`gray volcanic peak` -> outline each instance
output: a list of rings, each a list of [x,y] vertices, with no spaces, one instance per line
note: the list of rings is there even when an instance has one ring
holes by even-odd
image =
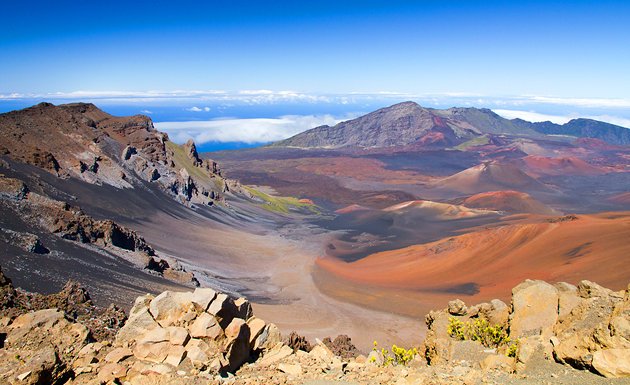
[[[531,123],[517,118],[513,121],[522,127],[530,127],[539,132],[549,135],[565,135],[578,137],[593,138],[599,139],[612,144],[623,145],[630,145],[630,129],[608,123],[590,119],[580,118],[574,119],[562,125],[559,125],[548,121],[544,122]]]
[[[334,126],[320,126],[271,145],[277,147],[322,148],[360,147],[365,148],[379,148],[409,146],[426,147],[450,147],[483,135],[504,135],[540,138],[550,134],[559,134],[580,137],[598,138],[613,144],[630,144],[630,130],[599,121],[584,119],[576,119],[564,125],[557,125],[549,122],[533,123],[518,119],[508,120],[488,109],[466,108],[451,108],[443,110],[424,108],[414,102],[408,101],[378,110],[358,118],[340,123]]]

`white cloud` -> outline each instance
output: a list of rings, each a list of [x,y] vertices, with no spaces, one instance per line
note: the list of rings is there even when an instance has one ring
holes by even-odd
[[[495,113],[507,119],[512,119],[519,118],[528,121],[533,122],[537,122],[550,121],[554,123],[561,124],[568,122],[572,118],[565,116],[551,115],[539,113],[532,111],[509,110],[503,109],[492,109]]]
[[[551,104],[571,106],[593,108],[630,108],[630,99],[610,98],[566,98],[542,96],[524,96],[525,101],[544,104]]]
[[[202,108],[195,106],[194,106],[190,108],[186,108],[186,111],[195,112],[208,112],[211,110],[209,106],[208,108],[207,106]]]
[[[630,128],[630,119],[625,118],[621,117],[606,115],[597,115],[595,116],[588,116],[588,118],[602,121],[617,125],[628,128]]]
[[[207,121],[161,122],[155,123],[156,128],[167,133],[172,140],[178,143],[182,143],[189,139],[194,139],[196,143],[201,144],[209,142],[244,142],[249,144],[270,142],[284,139],[314,127],[325,125],[334,125],[341,121],[351,119],[357,116],[353,114],[341,118],[330,115],[288,115],[275,118],[229,119],[218,119]]]
[[[512,110],[502,109],[493,109],[493,111],[504,118],[511,119],[519,118],[531,122],[537,122],[550,121],[557,124],[563,124],[568,122],[573,119],[581,117],[606,122],[628,128],[630,128],[630,119],[616,116],[606,115],[589,115],[585,116],[573,115],[568,116],[544,114],[531,111]]]
[[[144,110],[139,111],[143,114],[152,114],[153,112],[149,110],[144,109]]]

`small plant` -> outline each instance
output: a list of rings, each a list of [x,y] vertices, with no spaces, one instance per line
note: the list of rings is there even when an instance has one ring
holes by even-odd
[[[418,349],[414,348],[406,349],[402,347],[398,347],[397,345],[392,345],[391,352],[385,348],[381,348],[380,352],[383,358],[383,366],[396,365],[401,365],[405,366],[411,362],[418,353]],[[373,346],[374,344],[373,351],[378,351],[378,345],[376,341],[374,341]],[[376,361],[375,357],[371,357],[371,363]]]
[[[503,325],[491,325],[486,319],[477,319],[464,322],[454,317],[450,317],[446,332],[452,337],[459,340],[467,340],[478,341],[484,346],[491,348],[496,348],[507,347],[506,354],[511,357],[516,357],[519,347],[518,340],[512,341]]]
[[[507,349],[506,354],[509,357],[515,357],[519,354],[518,353],[520,346],[520,341],[517,339],[516,339],[509,344]]]

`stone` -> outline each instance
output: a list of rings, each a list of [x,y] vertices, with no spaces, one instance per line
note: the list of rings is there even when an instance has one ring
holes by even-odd
[[[234,372],[248,359],[250,354],[249,333],[249,329],[245,321],[239,318],[234,318],[225,330],[225,334],[227,338],[227,343],[226,347],[227,353],[225,357],[229,362],[226,369],[229,372]]]
[[[16,377],[19,381],[24,381],[32,372],[33,371],[28,371],[21,374]]]
[[[129,343],[134,341],[148,330],[151,330],[160,326],[158,324],[150,313],[147,306],[141,308],[137,308],[133,315],[127,320],[125,324],[118,332],[116,336],[116,342],[119,343],[127,342]]]
[[[239,315],[238,309],[234,302],[230,297],[225,294],[218,294],[216,298],[212,302],[208,308],[207,313],[215,316],[218,320],[222,328],[226,328],[233,319]]]
[[[24,314],[17,317],[9,327],[10,331],[7,337],[7,342],[19,338],[37,328],[45,330],[51,328],[61,321],[66,319],[65,318],[64,314],[56,309],[47,309]]]
[[[489,313],[486,317],[491,325],[507,325],[509,318],[510,313],[510,309],[507,304],[502,301],[498,299],[494,299],[490,301],[491,308]]]
[[[197,317],[190,327],[189,330],[191,336],[195,338],[207,338],[216,339],[222,335],[223,331],[216,318],[208,313],[203,313]]]
[[[484,371],[496,370],[508,373],[512,373],[514,371],[515,359],[502,354],[491,354],[484,358],[480,363],[481,369]]]
[[[559,301],[558,290],[553,286],[543,281],[527,280],[517,286],[512,290],[512,312],[510,322],[510,337],[513,339],[531,336],[541,335],[547,342],[553,334],[553,328],[558,319],[558,305]]]
[[[285,345],[278,344],[275,348],[273,348],[266,353],[258,362],[261,367],[268,366],[285,358],[293,354],[293,349]]]
[[[569,315],[574,308],[578,306],[582,299],[578,294],[577,287],[568,283],[564,282],[560,282],[554,285],[558,291],[559,299],[558,312],[559,318],[563,318]]]
[[[149,307],[151,301],[155,298],[153,295],[149,294],[145,294],[145,295],[137,297],[134,302],[134,304],[129,312],[129,316],[130,318],[138,314],[143,311]]]
[[[577,287],[577,294],[581,297],[586,299],[590,298],[599,297],[606,297],[610,295],[612,291],[597,284],[593,282],[586,280],[581,280]]]
[[[265,328],[266,324],[265,321],[256,317],[252,317],[247,320],[248,326],[250,330],[250,347],[255,350],[255,343],[257,339],[261,334]]]
[[[292,376],[297,377],[301,376],[303,372],[302,366],[298,364],[297,364],[280,363],[278,366],[278,370]]]
[[[480,342],[476,341],[465,340],[463,341],[452,341],[450,352],[450,357],[448,357],[448,361],[457,362],[461,361],[474,362],[480,362],[487,357],[488,353],[486,353],[487,348],[483,346]]]
[[[111,351],[106,355],[104,359],[106,362],[113,363],[118,363],[123,360],[133,355],[133,353],[130,349],[126,348],[115,348],[115,349]]]
[[[183,346],[173,345],[168,348],[167,356],[163,362],[167,364],[171,365],[175,367],[179,366],[179,365],[186,355],[186,350]]]
[[[156,343],[139,343],[134,347],[133,352],[136,357],[144,360],[153,362],[158,363],[162,363],[166,358],[168,354],[168,350],[171,345],[167,342],[160,342]]]
[[[186,357],[190,359],[194,367],[204,368],[202,367],[206,365],[204,364],[209,361],[209,357],[204,350],[197,346],[186,347],[187,352]]]
[[[192,296],[192,302],[200,307],[203,311],[207,310],[210,304],[217,296],[217,292],[210,288],[196,288]]]
[[[141,336],[138,340],[139,343],[155,343],[169,341],[169,333],[167,329],[158,327],[148,331]]]
[[[467,314],[467,308],[464,302],[465,301],[463,301],[459,299],[455,299],[457,300],[453,300],[448,303],[448,312],[452,315],[458,316],[462,316]]]
[[[225,330],[225,334],[228,340],[231,341],[237,338],[242,334],[244,329],[247,329],[247,333],[249,334],[249,329],[246,323],[243,319],[238,318],[234,318]],[[249,337],[248,340],[249,342]]]
[[[97,377],[101,382],[106,383],[125,377],[127,373],[127,368],[121,364],[113,363],[107,363],[99,368]]]
[[[94,342],[96,343],[90,343],[84,346],[78,353],[78,357],[81,357],[89,355],[95,356],[94,355],[98,354],[103,347],[103,344],[99,342]]]
[[[266,325],[264,329],[256,339],[254,343],[253,350],[267,350],[271,349],[281,342],[282,339],[280,331],[276,325],[272,323]]]
[[[177,292],[165,291],[153,299],[150,304],[149,310],[154,319],[163,327],[170,326],[179,321],[185,320],[182,318],[186,313],[195,314],[194,309],[194,305],[192,302],[192,292]]]
[[[169,342],[174,345],[184,346],[190,338],[188,331],[184,327],[179,327],[171,326],[166,329],[168,333]]]
[[[592,362],[593,368],[599,373],[605,377],[609,378],[630,377],[630,349],[605,349],[594,352]]]
[[[318,360],[323,362],[328,363],[332,362],[335,357],[331,350],[329,348],[322,344],[317,344],[319,345],[314,346],[309,353],[310,356]]]
[[[246,299],[242,297],[235,300],[234,303],[237,309],[237,313],[236,317],[246,320],[248,320],[253,315],[253,311],[250,302]]]

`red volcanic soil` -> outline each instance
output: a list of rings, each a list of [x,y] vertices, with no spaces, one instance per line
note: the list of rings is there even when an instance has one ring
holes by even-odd
[[[359,211],[371,210],[370,209],[364,206],[356,204],[353,204],[342,208],[335,211],[335,213],[340,214],[347,214]]]
[[[614,151],[615,150],[621,149],[624,147],[610,144],[602,140],[594,138],[578,138],[575,142],[576,145],[580,147],[596,150]]]
[[[526,213],[548,215],[558,214],[556,211],[531,197],[529,194],[511,190],[505,191],[496,191],[481,193],[471,196],[464,200],[463,205],[467,207],[502,211],[510,213]]]
[[[531,156],[523,157],[523,161],[528,172],[533,175],[595,175],[607,173],[604,169],[591,165],[578,157],[568,157],[556,158],[537,156]]]
[[[511,163],[503,163],[495,161],[491,161],[467,169],[439,181],[435,185],[436,187],[462,193],[472,194],[481,192],[511,189],[542,191],[548,189],[543,185]]]
[[[446,139],[444,134],[440,132],[430,132],[429,134],[423,135],[417,143],[421,145],[426,145],[435,144],[439,143],[444,144],[446,143]]]
[[[449,219],[457,219],[487,215],[495,212],[484,210],[479,210],[461,205],[457,205],[446,203],[437,202],[425,200],[414,200],[412,201],[402,202],[392,206],[382,209],[383,212],[395,212],[399,214],[403,214],[410,213],[414,211],[423,211],[426,213],[426,217],[433,217],[436,219],[448,220]]]
[[[373,254],[363,259],[349,263],[330,258],[317,259],[319,282],[335,282],[335,286],[323,285],[325,293],[353,302],[410,315],[418,316],[436,306],[443,307],[450,298],[459,297],[470,303],[476,303],[494,298],[509,299],[511,288],[526,279],[543,279],[551,282],[562,281],[575,283],[586,278],[616,290],[625,288],[630,280],[630,266],[627,258],[630,253],[630,212],[582,215],[573,220],[551,222],[540,218],[532,223],[521,223],[477,231],[429,243]],[[417,308],[410,309],[394,298],[417,301]]]

